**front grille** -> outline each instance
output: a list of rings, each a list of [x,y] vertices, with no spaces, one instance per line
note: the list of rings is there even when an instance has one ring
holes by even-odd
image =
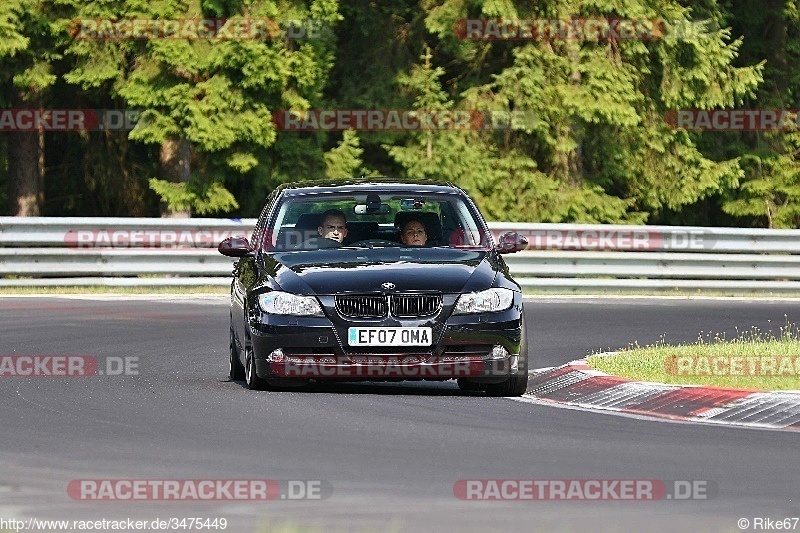
[[[356,318],[373,317],[373,318],[385,316],[387,311],[386,300],[386,296],[376,295],[367,295],[353,296],[349,295],[347,296],[337,296],[335,300],[336,309],[343,316]]]
[[[394,316],[399,317],[415,317],[435,314],[441,306],[442,300],[441,295],[427,295],[402,294],[398,295],[393,295],[391,299],[391,311]]]
[[[389,296],[377,295],[350,295],[336,296],[335,305],[338,312],[343,316],[353,318],[380,318],[387,316],[387,302],[390,307],[392,316],[406,318],[433,315],[440,310],[442,303],[442,296],[434,294],[398,294]]]

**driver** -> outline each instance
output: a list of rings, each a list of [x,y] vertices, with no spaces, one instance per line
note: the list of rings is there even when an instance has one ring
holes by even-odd
[[[306,239],[295,249],[304,250],[315,250],[325,248],[337,248],[341,246],[344,239],[347,235],[348,231],[345,215],[340,209],[330,209],[321,214],[320,221],[316,234]]]
[[[348,232],[345,214],[340,209],[329,209],[323,213],[320,226],[317,229],[318,234],[323,238],[335,241],[341,244],[346,236]]]

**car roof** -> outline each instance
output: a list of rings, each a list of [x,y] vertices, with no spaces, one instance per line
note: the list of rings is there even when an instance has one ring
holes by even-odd
[[[307,181],[283,184],[278,188],[288,195],[351,193],[363,193],[383,191],[425,193],[464,193],[464,191],[450,182],[426,180],[401,180],[382,176],[378,177],[369,177],[351,178],[339,180],[323,180]]]

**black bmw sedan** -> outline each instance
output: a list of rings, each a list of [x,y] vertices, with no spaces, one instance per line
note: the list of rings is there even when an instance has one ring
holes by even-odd
[[[528,242],[516,233],[504,233],[496,243],[479,211],[464,191],[451,184],[398,183],[384,179],[365,178],[344,182],[307,182],[280,186],[268,199],[250,239],[231,237],[219,244],[219,253],[236,258],[231,289],[230,330],[230,377],[236,380],[244,379],[250,389],[285,389],[321,380],[353,381],[456,380],[462,390],[481,390],[492,396],[519,396],[526,391],[529,366],[521,289],[510,275],[501,254],[523,250]]]

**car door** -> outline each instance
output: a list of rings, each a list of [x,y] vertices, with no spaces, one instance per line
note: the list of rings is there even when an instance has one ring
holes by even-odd
[[[231,316],[235,336],[240,346],[244,346],[247,323],[247,299],[249,291],[253,286],[258,278],[258,264],[257,259],[262,253],[268,240],[271,240],[272,236],[267,226],[268,221],[281,189],[276,189],[270,194],[260,215],[251,237],[250,243],[254,254],[240,258],[234,263],[231,293]]]

